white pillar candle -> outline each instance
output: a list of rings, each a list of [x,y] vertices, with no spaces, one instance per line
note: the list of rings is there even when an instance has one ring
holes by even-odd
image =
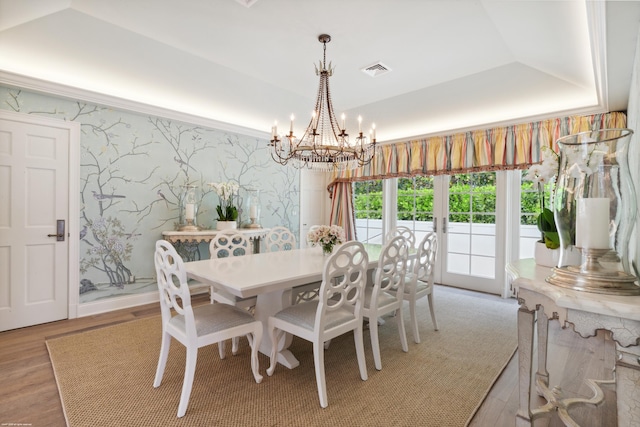
[[[249,217],[252,218],[257,218],[257,206],[253,205],[251,207],[250,205],[250,210]]]
[[[576,246],[580,248],[601,249],[610,249],[609,230],[609,208],[610,200],[607,198],[583,198],[578,200],[576,222]]]
[[[185,216],[187,220],[193,220],[195,216],[195,204],[191,203],[187,203],[185,207]]]

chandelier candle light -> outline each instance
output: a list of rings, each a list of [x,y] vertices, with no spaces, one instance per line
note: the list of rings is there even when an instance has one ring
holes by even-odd
[[[376,150],[376,136],[375,123],[371,126],[369,143],[362,130],[362,118],[358,116],[358,133],[351,144],[345,125],[345,113],[341,117],[341,124],[336,120],[329,89],[329,78],[334,72],[330,62],[327,67],[326,56],[326,44],[332,39],[328,34],[322,34],[317,38],[323,45],[324,52],[323,59],[316,68],[316,73],[320,78],[319,87],[315,107],[310,121],[302,137],[298,139],[294,134],[293,126],[294,116],[290,116],[291,122],[288,135],[278,136],[277,121],[272,128],[270,144],[272,157],[278,163],[284,165],[290,163],[299,168],[306,167],[310,169],[329,171],[350,169],[370,163]]]

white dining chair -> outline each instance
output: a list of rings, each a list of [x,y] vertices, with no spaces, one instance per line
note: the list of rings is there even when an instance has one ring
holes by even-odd
[[[413,231],[409,227],[403,226],[397,226],[389,231],[385,237],[385,242],[389,241],[394,237],[399,236],[403,236],[407,241],[410,250],[415,249],[416,243],[416,237]],[[413,261],[409,259],[407,267],[407,271],[412,271],[413,265]]]
[[[244,235],[234,230],[225,230],[216,234],[209,244],[210,258],[214,259],[219,258],[252,255],[252,246],[250,240]],[[231,294],[221,289],[211,286],[210,289],[210,295],[211,303],[224,303],[232,305],[251,311],[255,306],[257,299],[256,297],[241,298]],[[239,341],[237,337],[232,338],[232,354],[236,354],[238,350]],[[224,351],[224,341],[218,345],[222,346],[222,351]]]
[[[266,252],[272,252],[295,249],[297,245],[296,237],[289,229],[283,226],[277,226],[270,229],[264,239]]]
[[[234,256],[240,256],[252,254],[252,246],[250,240],[244,235],[236,230],[225,230],[217,233],[212,239],[209,244],[209,247],[211,258],[218,258]]]
[[[403,317],[403,304],[404,282],[406,273],[408,253],[408,243],[404,236],[395,236],[383,246],[373,280],[373,286],[366,286],[363,310],[363,317],[369,319],[369,328],[375,367],[378,371],[382,369],[378,329],[379,325],[378,320],[381,316],[394,313],[403,352],[408,352],[408,347]]]
[[[325,408],[328,404],[325,375],[324,356],[324,342],[353,330],[357,358],[361,379],[368,380],[363,340],[363,321],[362,312],[364,291],[368,262],[368,256],[361,242],[352,241],[344,244],[325,261],[319,299],[287,307],[269,318],[268,327],[272,343],[278,343],[284,333],[289,333],[313,343],[314,362],[318,393],[321,407]],[[276,365],[277,349],[275,345],[271,351],[270,366],[266,371],[269,376],[273,375]]]
[[[411,229],[405,226],[397,226],[389,231],[386,236],[385,241],[390,241],[394,237],[399,236],[403,236],[407,241],[408,245],[410,249],[415,248],[416,239],[415,235]]]
[[[433,232],[429,232],[418,245],[417,254],[413,262],[412,270],[406,275],[403,299],[409,303],[411,326],[413,337],[415,343],[420,343],[416,304],[417,300],[424,297],[428,297],[428,303],[432,321],[434,326],[434,330],[438,331],[438,326],[435,313],[433,300],[434,280],[436,256],[437,252],[437,235]]]
[[[259,384],[263,378],[259,372],[258,350],[261,342],[263,331],[262,323],[254,319],[252,315],[245,310],[226,304],[206,304],[195,307],[191,305],[190,293],[183,261],[171,244],[160,239],[156,244],[154,260],[160,297],[162,324],[162,339],[159,359],[153,386],[157,389],[161,384],[168,357],[171,339],[175,339],[186,347],[186,357],[184,378],[177,415],[181,418],[186,413],[194,379],[198,349],[211,344],[218,343],[230,338],[247,335],[251,349],[251,366],[255,381]],[[224,354],[220,350],[220,357],[224,359]]]
[[[265,238],[265,251],[270,252],[283,251],[295,249],[297,244],[295,236],[288,228],[282,226],[278,226],[271,229],[267,234]],[[302,302],[309,301],[317,298],[320,285],[320,281],[293,287],[291,291],[291,303],[296,304]]]

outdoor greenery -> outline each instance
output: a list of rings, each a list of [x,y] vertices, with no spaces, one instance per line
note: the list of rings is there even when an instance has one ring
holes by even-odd
[[[495,174],[462,174],[451,177],[449,208],[450,213],[449,220],[453,222],[470,222],[470,211],[474,223],[495,223],[496,188],[494,180]],[[398,178],[397,212],[399,220],[432,221],[434,189],[432,177]],[[354,206],[357,219],[382,219],[382,180],[357,183],[354,187]],[[533,187],[533,182],[523,182],[521,197],[521,225],[536,225],[540,207],[538,192]]]

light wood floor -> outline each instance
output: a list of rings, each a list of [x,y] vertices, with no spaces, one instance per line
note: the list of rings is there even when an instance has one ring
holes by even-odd
[[[36,427],[52,427],[65,426],[64,416],[45,342],[49,338],[75,333],[159,314],[158,303],[83,318],[61,321],[0,333],[0,426],[19,423]],[[614,347],[607,334],[603,333],[589,339],[580,339],[573,331],[560,329],[557,321],[550,321],[549,368],[552,384],[560,384],[567,395],[591,397],[590,389],[582,383],[582,378],[608,379],[612,377],[612,371],[609,367],[614,365]],[[516,353],[480,408],[470,425],[474,427],[492,427],[513,426],[518,405],[517,353]],[[598,408],[581,407],[571,411],[580,426],[616,426],[615,390],[613,386],[605,386],[606,401]],[[541,420],[535,426],[562,426],[557,417],[550,420]],[[208,302],[208,295],[200,295],[193,298],[194,305]],[[545,403],[535,395],[533,399],[539,405]],[[486,298],[498,298],[487,294]]]

